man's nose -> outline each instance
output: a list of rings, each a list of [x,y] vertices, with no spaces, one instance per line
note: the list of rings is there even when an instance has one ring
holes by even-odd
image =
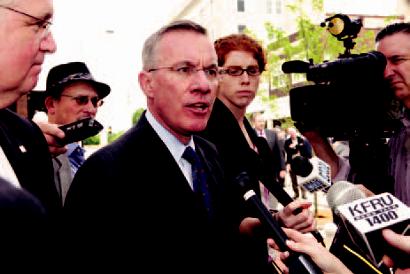
[[[57,49],[57,46],[54,38],[52,33],[50,32],[46,34],[46,35],[41,42],[41,46],[40,44],[42,50],[51,53],[55,53]]]
[[[198,70],[195,75],[194,77],[195,89],[204,92],[209,92],[210,90],[211,81],[208,77],[208,76],[204,70]]]
[[[389,78],[394,74],[392,66],[388,63],[387,62],[384,72],[384,76],[387,80]]]

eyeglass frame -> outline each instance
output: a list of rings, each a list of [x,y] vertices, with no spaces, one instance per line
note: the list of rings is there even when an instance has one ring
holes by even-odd
[[[216,64],[210,65],[212,66],[199,68],[188,62],[183,62],[185,63],[175,65],[173,66],[167,66],[148,69],[147,72],[153,72],[164,69],[177,73],[177,74],[186,78],[190,78],[191,77],[196,73],[203,70],[208,80],[216,80],[218,76],[218,68]],[[208,73],[213,70],[215,71],[215,75],[213,76]],[[183,70],[187,70],[188,71],[183,71]]]
[[[229,67],[220,69],[219,72],[221,74],[227,74],[231,76],[236,77],[243,75],[243,74],[246,70],[247,75],[250,77],[255,77],[261,75],[262,71],[260,70],[258,66],[248,66],[247,68],[243,68],[240,66],[231,66]],[[237,69],[239,74],[234,74],[230,73],[230,69]],[[257,72],[255,73],[249,73],[250,69],[257,69]]]
[[[74,95],[61,94],[60,97],[68,97],[74,100],[80,106],[84,106],[88,104],[91,100],[91,102],[95,109],[96,108],[100,107],[103,105],[104,101],[97,96],[91,97],[85,95],[73,96]]]
[[[26,16],[32,19],[36,20],[35,26],[36,25],[40,28],[45,30],[44,36],[48,36],[47,35],[49,32],[50,27],[52,24],[53,23],[49,20],[40,18],[19,10],[3,5],[0,4],[0,8],[3,8],[16,13]]]

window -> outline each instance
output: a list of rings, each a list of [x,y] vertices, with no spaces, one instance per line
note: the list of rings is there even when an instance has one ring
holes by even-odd
[[[266,13],[268,14],[272,14],[272,0],[266,0]]]
[[[243,33],[246,28],[246,25],[238,25],[238,33]]]
[[[277,2],[275,3],[276,7],[275,8],[276,14],[282,14],[282,0],[274,0]]]
[[[237,0],[237,11],[240,12],[244,12],[245,10],[245,1],[243,0]]]

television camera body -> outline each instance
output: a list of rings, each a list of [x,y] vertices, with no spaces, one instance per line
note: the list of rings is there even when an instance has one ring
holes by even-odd
[[[388,137],[397,129],[400,123],[398,119],[399,106],[383,77],[384,70],[387,62],[385,57],[382,53],[375,51],[358,54],[350,54],[355,44],[352,39],[356,38],[362,26],[361,19],[351,21],[347,15],[337,14],[326,19],[321,25],[323,27],[327,26],[328,31],[339,40],[344,42],[345,51],[337,60],[316,65],[311,62],[297,60],[285,62],[282,66],[283,73],[305,73],[308,81],[315,82],[313,84],[292,88],[289,92],[291,116],[297,127],[302,130],[313,129],[319,130],[323,136],[332,137],[336,140],[365,139]]]

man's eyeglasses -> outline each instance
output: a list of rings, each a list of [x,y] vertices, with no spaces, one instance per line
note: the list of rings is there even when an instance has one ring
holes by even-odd
[[[178,75],[185,78],[189,78],[193,76],[198,72],[203,70],[208,80],[216,80],[218,75],[218,70],[216,65],[206,68],[198,68],[192,65],[186,64],[183,65],[177,66],[163,67],[153,68],[148,70],[148,72],[152,72],[163,69],[166,69],[170,71],[174,72]]]
[[[0,7],[11,11],[25,16],[35,20],[35,25],[39,27],[39,29],[43,29],[44,31],[44,38],[49,33],[49,29],[52,24],[52,22],[48,20],[40,18],[36,16],[34,16],[25,12],[20,11],[10,7],[2,5],[0,5]]]
[[[243,68],[239,66],[230,66],[232,67],[228,67],[221,70],[220,71],[221,74],[227,74],[231,76],[241,76],[246,70],[246,72],[248,75],[249,76],[258,76],[262,73],[261,72],[257,66],[250,66],[246,68]]]
[[[78,105],[82,106],[87,105],[90,100],[92,104],[95,108],[100,107],[102,106],[104,101],[97,96],[93,97],[83,96],[73,96],[69,95],[61,94],[61,96],[66,97],[73,98],[71,99],[75,100]]]

